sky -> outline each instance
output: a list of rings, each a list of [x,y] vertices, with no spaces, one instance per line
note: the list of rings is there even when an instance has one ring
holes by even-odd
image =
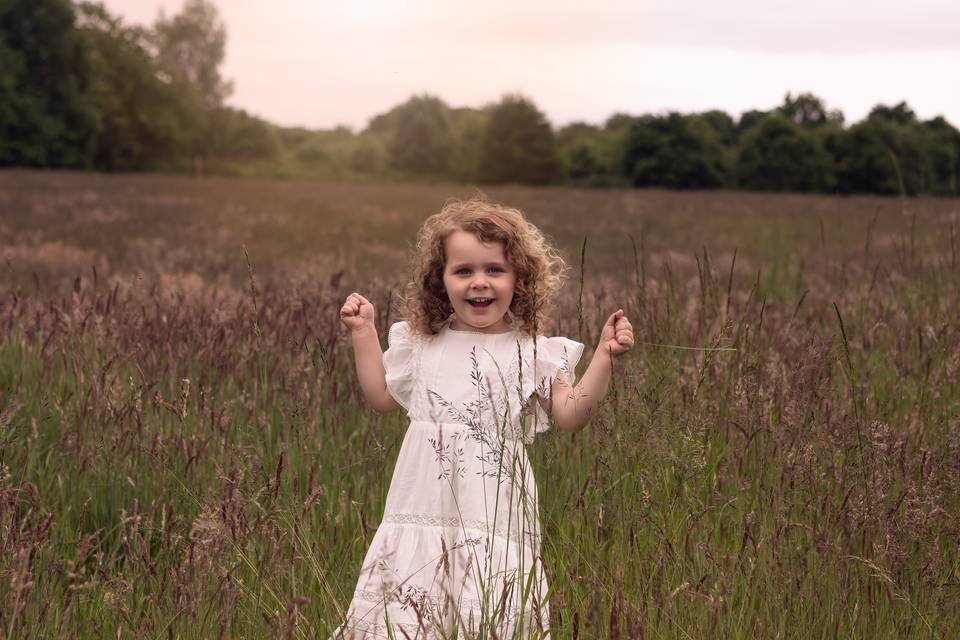
[[[371,119],[416,94],[429,93],[453,107],[479,107],[498,101],[505,93],[521,93],[534,101],[556,127],[579,121],[601,124],[613,113],[696,112],[719,108],[737,117],[742,111],[778,107],[787,92],[814,92],[832,109],[842,109],[848,123],[862,119],[874,105],[907,102],[922,120],[941,115],[960,128],[960,0],[793,0],[594,0],[586,3],[551,0],[214,0],[227,29],[227,50],[221,73],[235,85],[228,103],[280,125],[327,129],[342,124],[361,131]],[[108,9],[128,23],[151,25],[162,9],[168,16],[178,13],[185,0],[103,0]]]

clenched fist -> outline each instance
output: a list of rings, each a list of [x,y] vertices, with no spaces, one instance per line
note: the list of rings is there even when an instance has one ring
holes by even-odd
[[[619,356],[632,349],[634,345],[634,338],[632,325],[626,317],[624,312],[621,308],[609,317],[602,330],[598,347],[614,356]]]
[[[361,330],[375,328],[374,323],[375,313],[374,306],[364,297],[356,292],[352,292],[347,298],[340,310],[340,318],[343,325],[352,332],[356,332]]]

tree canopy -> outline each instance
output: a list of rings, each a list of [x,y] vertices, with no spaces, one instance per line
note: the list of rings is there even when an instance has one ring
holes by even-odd
[[[390,158],[394,167],[402,171],[417,174],[447,175],[450,169],[451,131],[449,109],[440,99],[427,95],[411,97],[407,102],[393,110],[392,131],[392,139],[390,143]]]
[[[98,2],[61,0],[5,0],[0,3],[0,166],[293,176],[372,180],[450,180],[462,182],[658,187],[681,189],[736,188],[762,190],[957,196],[960,185],[960,132],[942,116],[922,121],[906,102],[876,105],[862,121],[848,125],[842,113],[811,92],[786,93],[780,105],[731,115],[717,109],[693,114],[612,114],[602,123],[572,122],[555,129],[531,98],[512,93],[485,107],[451,106],[438,96],[421,93],[372,118],[359,133],[343,125],[325,130],[278,126],[226,103],[234,86],[221,72],[228,32],[212,0],[187,0],[176,15],[160,14],[152,25],[127,25]]]
[[[698,189],[722,186],[724,175],[723,148],[719,136],[709,121],[697,116],[684,116],[678,113],[671,113],[663,117],[647,117],[636,120],[628,128],[622,165],[624,174],[630,178],[634,186],[658,186],[681,189],[688,188]]]
[[[832,160],[813,133],[805,130],[795,119],[791,120],[781,113],[771,113],[745,133],[741,142],[736,167],[737,185],[747,189],[767,191],[827,191],[833,187],[834,179]],[[825,119],[816,123],[826,123]]]
[[[74,10],[69,0],[7,0],[0,5],[0,165],[85,168],[92,166],[96,138],[102,125],[94,101],[94,76],[90,52],[77,26]]]
[[[483,142],[479,168],[479,180],[490,183],[504,183],[549,184],[559,178],[560,168],[553,131],[544,114],[528,99],[519,95],[507,95],[490,110],[490,119]]]

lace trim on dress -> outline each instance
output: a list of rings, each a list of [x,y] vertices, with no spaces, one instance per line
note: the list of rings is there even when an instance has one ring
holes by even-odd
[[[388,513],[383,516],[382,523],[395,524],[413,524],[425,526],[475,530],[492,533],[496,536],[515,542],[520,542],[520,533],[514,527],[509,530],[499,527],[491,527],[487,521],[479,519],[462,519],[456,516],[446,517],[427,514],[403,513]],[[528,530],[522,532],[525,542],[529,545],[539,544],[541,535],[536,532]]]
[[[380,622],[371,622],[359,620],[349,620],[330,637],[334,640],[342,637],[349,638],[346,633],[354,630],[363,631],[365,638],[367,633],[372,633],[376,637],[388,638],[393,637],[406,637],[410,638],[439,637],[418,635],[422,632],[429,634],[434,629],[434,625],[426,619],[421,623],[392,623],[388,625]],[[407,632],[402,635],[397,635],[396,630]],[[395,630],[392,634],[388,633],[388,629]]]
[[[421,588],[412,586],[407,588],[401,587],[385,594],[376,591],[356,590],[353,596],[354,600],[378,604],[397,602],[407,606],[414,605],[422,608],[424,604],[428,604],[432,607],[440,608],[446,601],[455,604],[452,598],[445,594],[441,595],[429,595]],[[483,601],[475,598],[460,598],[458,608],[462,611],[480,611],[483,607]],[[525,612],[533,613],[533,609],[522,609],[514,607],[505,610],[505,616],[509,619],[516,619]]]
[[[431,596],[420,591],[399,598],[395,593],[386,594],[389,598],[388,602],[404,602],[403,609],[412,606],[416,612],[420,612],[421,616],[419,623],[392,623],[388,625],[379,621],[368,621],[361,619],[348,619],[342,628],[386,633],[388,627],[408,631],[432,631],[435,627],[433,616],[437,615],[447,600],[447,596]],[[505,623],[513,627],[523,617],[533,625],[537,619],[537,611],[531,608],[508,607],[487,615],[493,617],[494,626],[498,627]],[[482,602],[477,599],[462,600],[461,605],[457,607],[460,619],[469,625],[471,621],[477,625],[482,617]],[[359,590],[354,592],[354,600],[382,604],[386,599],[377,592]]]

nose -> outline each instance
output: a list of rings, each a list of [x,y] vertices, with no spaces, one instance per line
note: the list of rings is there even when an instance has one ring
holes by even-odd
[[[485,276],[478,274],[474,278],[471,284],[471,287],[476,290],[483,290],[487,288],[487,281]]]

